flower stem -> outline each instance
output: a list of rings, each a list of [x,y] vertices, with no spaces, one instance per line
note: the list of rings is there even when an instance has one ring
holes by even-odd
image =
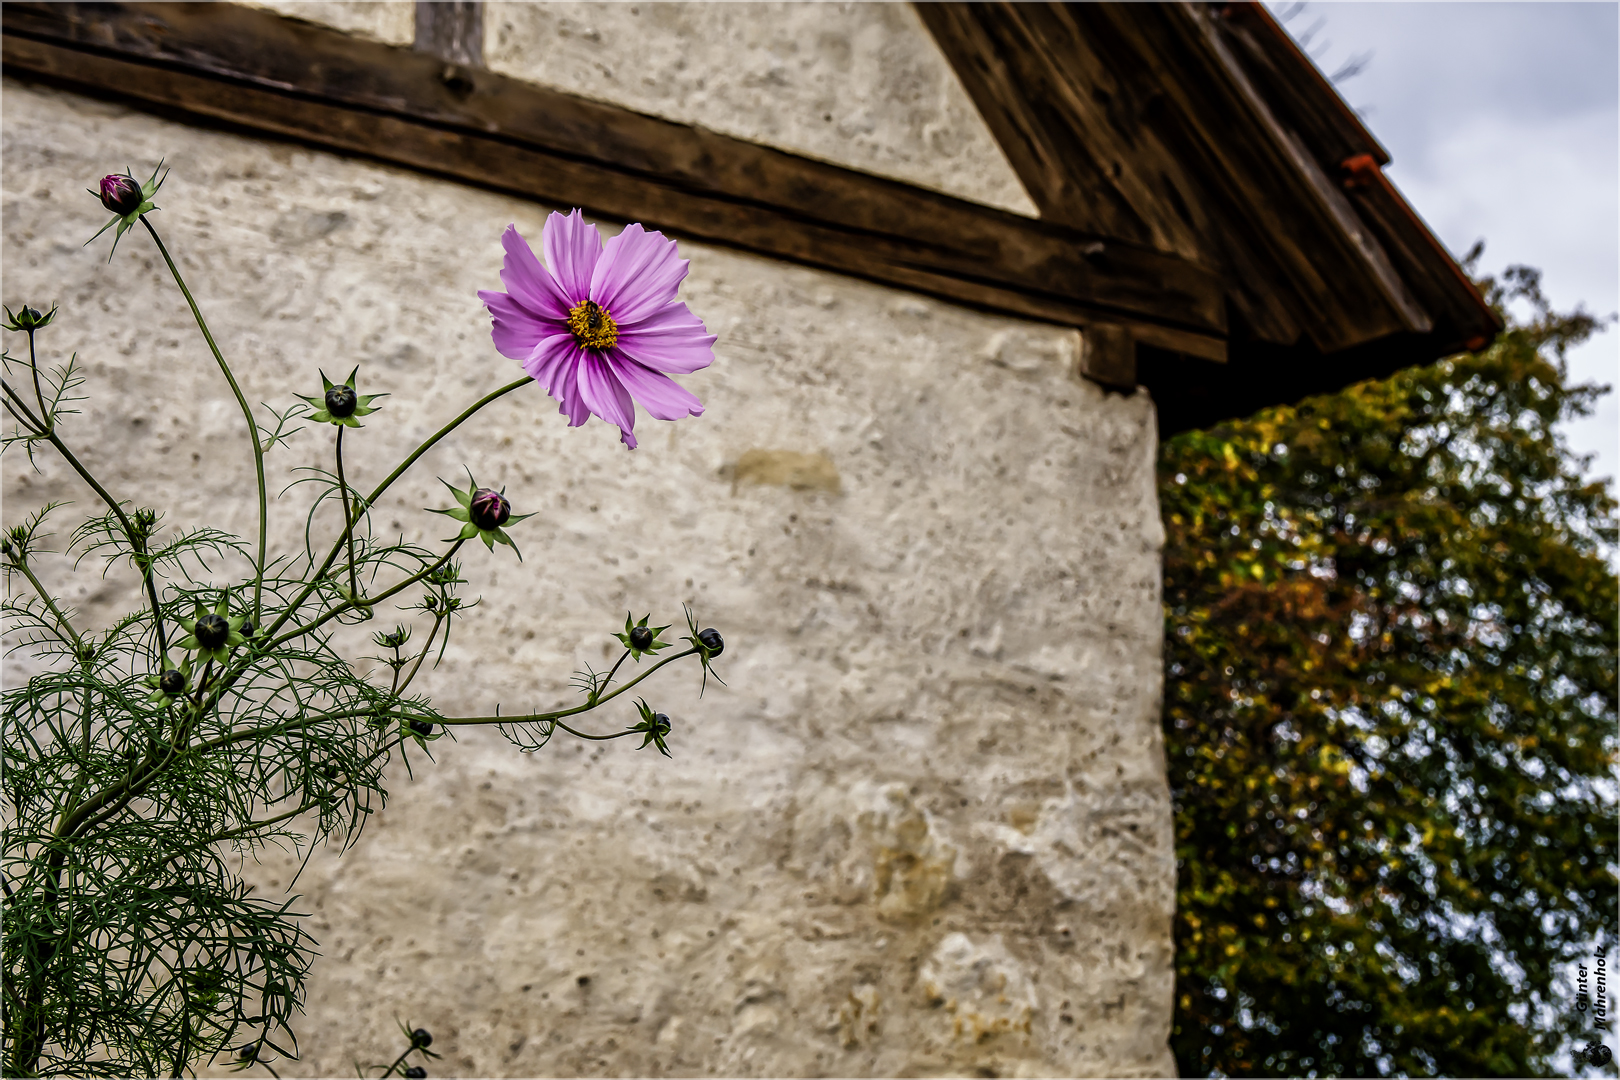
[[[169,253],[155,229],[144,214],[140,218],[156,244],[187,303],[211,352],[238,402],[248,426],[248,432],[254,455],[258,493],[259,526],[253,610],[253,619],[256,625],[262,621],[262,594],[266,560],[267,538],[267,495],[262,448],[259,441],[257,425],[252,412],[212,335],[200,310]]]
[[[8,385],[0,383],[0,388],[9,399],[8,408],[21,409],[29,424],[36,425],[42,434],[74,469],[92,488],[118,519],[131,545],[132,552],[139,557],[136,565],[141,569],[153,614],[159,657],[166,652],[166,640],[161,609],[155,587],[150,563],[145,560],[145,546],[122,508],[69,449],[53,429],[45,427],[42,422],[36,419],[17,393]]]
[[[35,348],[35,330],[31,328],[27,331],[30,351],[30,370],[42,420],[48,425],[54,426],[50,412],[44,402],[39,376]]]
[[[344,473],[342,451],[345,425],[338,425],[336,440],[336,471],[339,482],[345,521],[343,539],[347,543],[350,586],[350,595],[355,599],[359,599],[359,591],[356,578],[353,532],[354,519],[358,514],[351,516],[349,494]]]
[[[436,721],[446,726],[468,726],[498,724],[544,722],[556,722],[562,718],[588,711],[608,702],[629,690],[667,664],[699,652],[696,647],[683,652],[667,656],[619,688],[585,704],[562,710],[518,716],[441,717]],[[590,736],[563,725],[558,725],[578,737],[602,740],[620,737],[624,732],[609,736]]]
[[[25,575],[57,621],[61,629],[67,633],[75,650],[75,655],[82,660],[82,640],[52,598],[23,559],[19,557],[13,559],[12,564]]]
[[[286,632],[262,646],[264,651],[315,630],[331,619],[350,609],[369,608],[394,595],[437,570],[450,560],[465,540],[457,539],[451,548],[436,562],[375,596],[363,600],[355,599],[339,605],[323,613],[310,622]]]
[[[486,405],[534,380],[526,376],[484,396],[426,440],[400,463],[365,500],[365,505],[374,506],[391,484],[430,448]],[[273,633],[287,621],[313,592],[342,549],[342,542],[333,545],[321,567],[313,574],[301,593],[286,607],[269,628],[269,633]]]

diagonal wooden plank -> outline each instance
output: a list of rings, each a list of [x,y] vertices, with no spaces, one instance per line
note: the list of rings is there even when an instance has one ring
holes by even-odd
[[[1210,359],[1224,358],[1225,308],[1219,277],[1189,260],[1002,211],[513,80],[233,5],[7,4],[2,11],[6,69],[416,168],[543,201],[579,205],[612,217],[640,220],[691,236],[1015,314],[1079,326],[1101,321],[1126,325],[1143,342]]]

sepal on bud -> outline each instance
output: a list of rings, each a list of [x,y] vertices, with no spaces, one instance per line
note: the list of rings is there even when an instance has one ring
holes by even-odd
[[[167,175],[161,161],[145,184],[137,184],[129,172],[104,176],[99,183],[99,190],[90,190],[114,216],[86,244],[92,242],[109,228],[117,227],[113,249],[115,252],[117,240],[146,213],[157,208],[152,201]]]
[[[199,607],[195,618],[178,620],[188,635],[175,644],[182,649],[195,650],[200,661],[211,660],[222,665],[227,660],[230,649],[245,644],[247,640],[240,631],[248,621],[246,615],[229,616],[227,594],[210,614]]]
[[[146,676],[143,683],[154,691],[147,698],[148,703],[164,708],[183,700],[186,691],[189,687],[192,667],[190,654],[184,656],[180,664],[176,666],[165,652],[163,659],[163,669],[160,673]]]
[[[690,632],[684,639],[690,644],[698,655],[704,671],[704,689],[706,689],[707,677],[712,673],[711,662],[724,651],[724,641],[719,631],[711,627],[699,630],[695,617],[690,608],[683,605]],[[725,686],[724,680],[715,674],[716,680]]]
[[[57,306],[53,305],[48,312],[43,313],[29,305],[24,305],[14,314],[9,307],[4,308],[7,318],[6,323],[0,324],[5,330],[25,332],[42,329],[51,323],[57,312]]]
[[[638,623],[633,623],[631,613],[627,612],[625,631],[614,635],[629,652],[632,659],[638,661],[642,654],[654,654],[658,651],[672,646],[674,642],[660,641],[659,636],[670,626],[649,627],[650,614],[643,617]]]
[[[521,560],[521,553],[502,527],[513,524],[535,515],[531,514],[513,515],[510,511],[510,504],[502,491],[478,487],[469,470],[469,489],[463,490],[441,480],[458,501],[458,507],[450,509],[429,508],[429,512],[439,513],[464,523],[458,535],[449,540],[461,540],[477,537],[491,550],[496,542],[512,547]]]
[[[637,699],[637,708],[642,720],[628,730],[644,734],[644,742],[636,749],[642,749],[654,744],[665,757],[672,757],[665,741],[671,730],[671,723],[667,715],[660,712],[654,712],[644,699]]]
[[[333,384],[321,370],[320,374],[323,384],[323,395],[319,397],[300,397],[315,410],[309,418],[314,422],[331,424],[357,428],[362,426],[357,419],[379,410],[370,403],[387,394],[358,395],[356,388],[356,378],[358,370],[357,365],[342,384]]]

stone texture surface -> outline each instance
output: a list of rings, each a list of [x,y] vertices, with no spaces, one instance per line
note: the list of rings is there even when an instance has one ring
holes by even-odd
[[[359,36],[396,45],[410,45],[414,39],[414,3],[409,0],[237,0],[247,6],[272,10],[282,15],[328,26]]]
[[[692,269],[683,296],[720,336],[715,365],[683,380],[709,406],[706,416],[669,425],[643,418],[634,454],[600,421],[572,431],[538,390],[512,394],[423,460],[377,509],[379,526],[431,544],[445,529],[429,514],[464,461],[535,517],[517,527],[527,562],[474,549],[464,574],[483,599],[427,685],[446,712],[512,710],[567,701],[572,668],[605,662],[626,608],[674,621],[686,600],[728,640],[720,687],[684,669],[654,685],[652,699],[674,718],[673,761],[620,744],[568,743],[523,756],[486,728],[434,743],[437,763],[392,771],[392,800],[348,856],[318,849],[293,888],[321,947],[300,1032],[303,1060],[276,1063],[282,1075],[335,1075],[392,1058],[401,1019],[436,1033],[434,1075],[1168,1074],[1174,865],[1157,705],[1160,681],[1159,547],[1152,406],[1078,380],[1073,332],[977,313],[849,279],[683,242]],[[358,362],[365,390],[392,393],[349,446],[352,475],[372,480],[463,403],[515,374],[491,346],[475,289],[498,286],[499,232],[509,220],[537,239],[546,208],[363,162],[196,129],[7,80],[3,97],[5,302],[63,306],[44,342],[54,359],[78,350],[91,394],[67,434],[118,493],[168,510],[170,526],[253,527],[242,422],[147,238],[127,234],[109,266],[106,239],[81,247],[105,217],[84,189],[106,170],[169,160],[157,218],[252,401],[283,405]],[[35,473],[17,453],[4,459],[5,522],[51,498],[91,507],[93,497],[48,453]],[[50,579],[94,624],[135,603],[131,579],[73,572],[67,559],[45,563]],[[278,492],[295,467],[328,461],[328,438],[308,431],[268,460]],[[284,895],[297,859],[273,851],[244,871],[267,896]],[[297,487],[273,504],[275,546],[298,544],[304,510]]]
[[[872,173],[885,175],[1033,217],[1038,212],[948,63],[909,4],[892,3],[488,3],[485,10],[485,54],[488,67],[508,75]]]

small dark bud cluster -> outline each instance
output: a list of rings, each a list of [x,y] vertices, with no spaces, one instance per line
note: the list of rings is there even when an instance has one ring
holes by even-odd
[[[29,305],[24,305],[17,315],[15,320],[22,329],[29,330],[39,327],[45,318],[42,312]]]
[[[469,520],[480,529],[487,531],[499,528],[507,522],[511,515],[511,505],[504,495],[490,488],[479,488],[473,492],[468,505]]]
[[[239,1060],[247,1062],[256,1060],[258,1052],[258,1042],[243,1044],[237,1051],[237,1056]]]
[[[430,1032],[423,1028],[417,1028],[411,1032],[411,1041],[414,1048],[425,1048],[431,1046],[433,1041],[433,1037]]]
[[[110,175],[101,178],[99,194],[101,202],[107,210],[124,218],[139,209],[143,200],[141,185],[128,176]]]
[[[653,642],[655,633],[647,626],[634,626],[628,634],[631,647],[640,651],[647,651]]]
[[[197,619],[195,627],[194,636],[201,647],[208,650],[216,649],[224,645],[230,633],[230,628],[226,619],[218,614],[209,613]]]
[[[405,1077],[409,1080],[421,1080],[427,1076],[425,1068],[418,1066],[410,1066],[405,1071]]]
[[[325,391],[324,400],[326,411],[335,418],[342,419],[353,415],[358,405],[358,397],[355,390],[347,384],[334,386]]]
[[[182,671],[175,669],[170,669],[160,673],[158,686],[165,694],[174,695],[181,693],[186,688],[187,680],[186,676]]]
[[[413,719],[408,722],[411,729],[414,733],[423,736],[427,736],[432,734],[434,730],[434,724],[430,722],[417,719]]]
[[[711,658],[720,655],[724,649],[724,643],[723,638],[719,631],[713,628],[708,628],[699,632],[697,636],[698,640]]]

